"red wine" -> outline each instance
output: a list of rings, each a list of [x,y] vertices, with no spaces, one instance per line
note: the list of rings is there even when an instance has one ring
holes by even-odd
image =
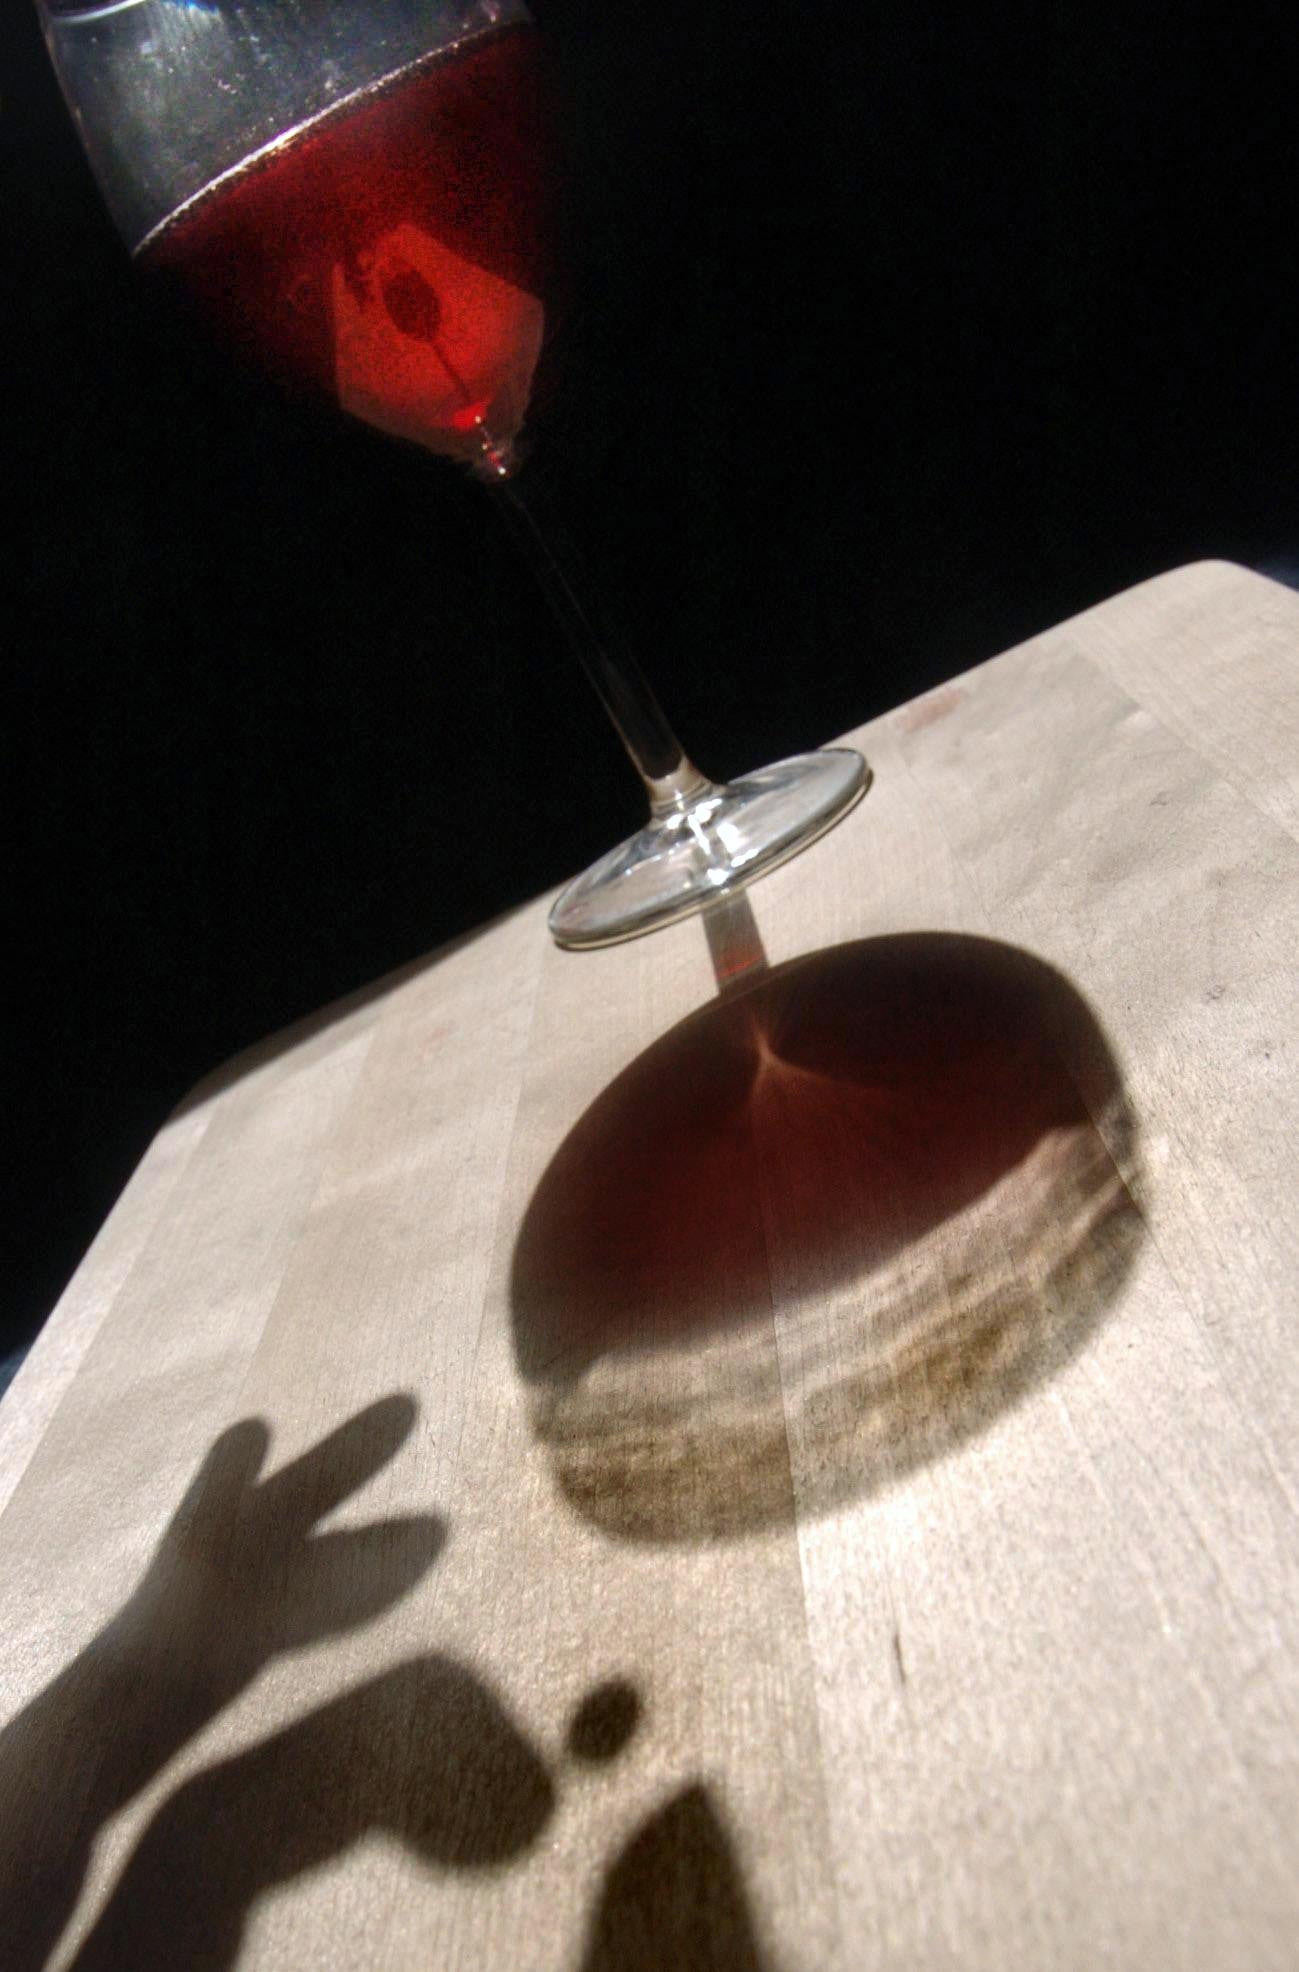
[[[386,430],[463,458],[481,458],[485,435],[506,449],[522,422],[541,344],[550,165],[536,33],[516,23],[411,68],[343,102],[216,181],[160,226],[140,248],[141,260],[178,281],[222,335],[279,374],[333,394],[345,409]]]

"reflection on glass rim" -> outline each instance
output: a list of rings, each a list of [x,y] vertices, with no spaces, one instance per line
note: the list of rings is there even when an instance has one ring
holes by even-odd
[[[147,0],[45,0],[45,10],[50,16],[66,21],[95,20],[145,4]],[[220,0],[164,0],[164,4],[177,6],[187,11],[219,12]]]
[[[46,13],[61,19],[93,19],[125,10],[144,3],[144,0],[45,0]],[[211,0],[196,0],[196,4],[207,6]],[[190,0],[181,0],[181,4],[190,4]]]

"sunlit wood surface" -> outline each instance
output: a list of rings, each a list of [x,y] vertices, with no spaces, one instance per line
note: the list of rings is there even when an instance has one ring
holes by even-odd
[[[7,1967],[228,1968],[891,1968],[1293,1968],[1298,1948],[1299,1246],[1295,975],[1299,922],[1299,597],[1221,564],[1187,568],[1112,600],[862,730],[876,784],[839,832],[755,888],[745,910],[581,958],[551,948],[542,900],[218,1074],[160,1133],[0,1411],[0,1961]]]

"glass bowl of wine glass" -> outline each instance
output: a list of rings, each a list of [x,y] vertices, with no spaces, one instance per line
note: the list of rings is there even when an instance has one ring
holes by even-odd
[[[140,266],[183,291],[220,337],[293,385],[323,393],[369,424],[460,463],[490,491],[561,620],[646,789],[648,823],[562,890],[549,916],[556,942],[577,949],[612,943],[668,924],[749,883],[817,839],[857,803],[871,778],[861,756],[844,748],[805,753],[719,785],[687,759],[639,666],[601,615],[593,584],[529,478],[520,441],[547,328],[551,137],[538,31],[521,0],[37,0],[50,53],[110,212]]]

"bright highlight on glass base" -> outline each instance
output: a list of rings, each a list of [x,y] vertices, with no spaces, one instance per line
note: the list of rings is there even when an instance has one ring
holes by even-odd
[[[549,928],[559,946],[581,950],[615,943],[651,932],[706,907],[723,892],[740,889],[809,846],[854,808],[870,784],[871,771],[859,753],[846,749],[827,749],[783,760],[722,786],[696,776],[687,787],[657,799],[648,825],[588,869],[561,892],[550,913]]]

